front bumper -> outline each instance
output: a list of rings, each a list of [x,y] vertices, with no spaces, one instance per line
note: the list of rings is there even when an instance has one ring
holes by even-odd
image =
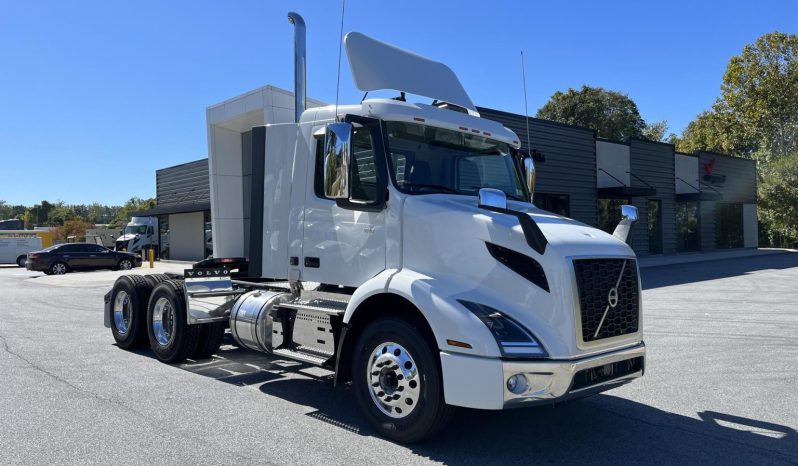
[[[645,369],[645,344],[641,342],[635,346],[572,360],[505,360],[467,356],[459,354],[441,352],[441,358],[444,381],[444,393],[446,402],[453,405],[481,409],[501,409],[542,404],[552,404],[601,392],[620,386],[642,376]],[[508,379],[516,374],[524,381],[514,393],[507,388]]]

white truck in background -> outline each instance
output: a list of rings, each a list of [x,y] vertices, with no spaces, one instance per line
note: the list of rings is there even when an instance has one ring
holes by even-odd
[[[613,235],[538,208],[530,202],[536,184],[533,159],[520,152],[519,137],[501,124],[481,118],[455,74],[446,66],[357,33],[349,33],[344,41],[355,83],[361,91],[387,89],[401,92],[396,99],[365,99],[357,104],[305,109],[304,20],[295,13],[288,14],[295,31],[296,122],[252,127],[249,236],[242,234],[247,225],[212,212],[214,258],[200,262],[182,276],[121,276],[105,297],[105,323],[122,349],[149,344],[158,359],[167,363],[208,357],[217,350],[228,327],[240,347],[331,369],[336,384],[349,383],[367,420],[384,436],[403,443],[430,437],[444,426],[455,406],[494,410],[554,403],[611,389],[643,375],[645,365],[639,273],[635,255],[625,241],[637,210],[624,205],[623,218]],[[245,185],[242,175],[224,167],[243,163],[211,150],[210,173],[226,177],[224,184],[211,183],[212,205],[234,205]],[[432,104],[406,102],[405,93],[434,99]]]
[[[157,253],[159,246],[158,217],[132,217],[125,227],[121,235],[115,241],[115,250],[137,253],[143,250],[154,249]]]

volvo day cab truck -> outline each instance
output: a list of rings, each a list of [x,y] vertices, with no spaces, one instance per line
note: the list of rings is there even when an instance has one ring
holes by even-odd
[[[356,104],[305,109],[304,21],[291,12],[295,30],[296,122],[252,127],[252,152],[245,157],[211,151],[212,206],[236,206],[236,199],[249,195],[247,221],[234,219],[230,212],[213,211],[214,258],[198,263],[183,276],[122,276],[105,298],[105,323],[122,349],[148,343],[159,360],[168,363],[207,357],[218,349],[227,326],[240,347],[331,369],[336,384],[349,383],[366,419],[384,436],[403,443],[430,437],[445,426],[455,407],[495,410],[555,403],[611,389],[643,375],[645,363],[638,264],[626,238],[637,211],[627,205],[614,235],[535,207],[530,201],[535,187],[535,163],[521,152],[518,136],[498,123],[481,118],[455,74],[446,66],[355,32],[343,40],[354,81],[361,91],[394,90],[400,95],[393,99],[366,99]],[[408,103],[406,93],[430,98],[432,103]],[[245,170],[228,168],[248,163]]]
[[[118,251],[124,251],[136,253],[148,249],[153,249],[157,251],[159,243],[158,226],[158,221],[157,217],[132,217],[130,221],[125,227],[122,235],[117,238],[115,242],[115,249]]]

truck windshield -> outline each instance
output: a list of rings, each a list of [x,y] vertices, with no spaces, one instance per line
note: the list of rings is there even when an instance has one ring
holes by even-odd
[[[481,187],[500,189],[510,198],[524,201],[525,191],[508,144],[472,134],[406,122],[386,122],[388,137],[388,156],[394,183],[401,191],[417,194],[425,194],[438,192],[471,195],[477,195]]]
[[[125,229],[124,234],[142,234],[142,235],[147,233],[147,226],[145,225],[128,225]]]

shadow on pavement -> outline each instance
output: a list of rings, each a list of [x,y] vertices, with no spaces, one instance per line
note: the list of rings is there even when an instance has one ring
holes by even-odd
[[[672,413],[612,395],[604,394],[558,406],[547,406],[499,412],[461,409],[446,430],[433,439],[406,447],[419,456],[448,464],[588,463],[595,464],[656,463],[720,464],[737,463],[798,463],[798,433],[790,427],[709,411],[699,412],[693,417]],[[319,369],[226,345],[213,360],[184,363],[182,369],[238,386],[256,385],[263,394],[280,398],[312,409],[307,415],[334,428],[365,436],[376,436],[375,431],[364,420],[349,387],[333,387],[330,373]],[[311,370],[322,375],[307,374]]]
[[[643,289],[649,289],[737,276],[744,275],[752,272],[770,269],[785,269],[798,267],[798,252],[785,252],[775,254],[715,260],[711,261],[649,267],[641,269],[641,280]]]

